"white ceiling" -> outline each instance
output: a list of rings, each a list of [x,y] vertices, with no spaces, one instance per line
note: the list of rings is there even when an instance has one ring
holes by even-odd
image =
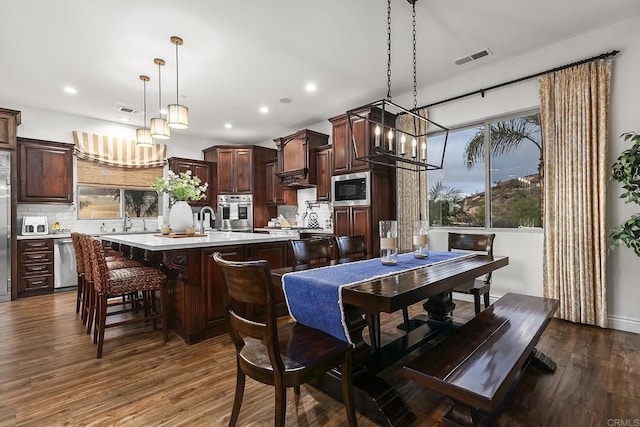
[[[23,0],[1,2],[0,103],[31,106],[112,121],[126,115],[117,110],[122,105],[142,110],[142,83],[137,76],[144,73],[152,77],[147,87],[148,118],[158,114],[158,71],[152,60],[158,56],[168,61],[163,70],[163,104],[175,102],[175,46],[168,41],[173,34],[185,39],[179,50],[180,102],[190,107],[191,126],[183,133],[222,142],[254,143],[280,136],[386,96],[386,2],[382,0],[192,0],[180,2],[164,0],[118,0],[100,1],[74,0]],[[549,0],[527,1],[501,0],[420,0],[416,3],[417,27],[418,87],[428,85],[455,74],[640,14],[640,0]],[[392,96],[412,91],[411,6],[406,0],[392,0]],[[454,65],[453,60],[488,47],[494,55],[463,66]],[[304,87],[311,80],[319,87],[314,94],[306,93]],[[69,84],[79,91],[71,97],[62,91]],[[132,124],[142,126],[142,115],[134,115]],[[264,104],[271,110],[264,116],[257,109]],[[293,100],[289,105],[278,102],[284,96]],[[225,122],[233,123],[233,129],[224,129]],[[434,100],[417,100],[420,105]]]

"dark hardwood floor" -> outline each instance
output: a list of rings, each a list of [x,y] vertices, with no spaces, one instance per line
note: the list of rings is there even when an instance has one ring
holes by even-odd
[[[161,333],[143,325],[114,328],[107,332],[103,359],[96,360],[96,350],[75,314],[74,292],[67,292],[18,300],[0,304],[0,426],[56,426],[60,425],[125,426],[226,426],[232,405],[235,382],[234,350],[227,335],[189,346],[173,334],[167,344],[162,341]],[[531,366],[521,379],[498,422],[502,426],[595,426],[640,425],[640,335],[578,325],[553,319],[537,347],[554,359],[558,366],[555,374],[547,374]],[[288,391],[287,426],[346,426],[346,417],[343,405],[309,386],[303,386],[300,402],[295,404],[292,390]],[[384,379],[396,385],[417,417],[415,426],[437,426],[451,404],[446,398],[411,383],[401,376],[401,362],[383,372]],[[273,426],[273,388],[248,379],[239,426]],[[401,313],[382,316],[383,338],[396,335],[395,325],[400,321]],[[473,315],[472,303],[457,302],[456,317],[461,321]],[[363,416],[358,415],[359,426],[376,425]],[[417,313],[420,307],[415,305],[410,312]]]

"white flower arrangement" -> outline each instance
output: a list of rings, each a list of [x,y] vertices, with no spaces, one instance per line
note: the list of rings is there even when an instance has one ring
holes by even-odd
[[[201,180],[196,176],[192,176],[191,170],[177,174],[170,170],[166,177],[157,178],[151,187],[159,193],[167,193],[173,202],[178,201],[196,201],[206,198],[206,192],[208,187],[208,183],[201,183]]]

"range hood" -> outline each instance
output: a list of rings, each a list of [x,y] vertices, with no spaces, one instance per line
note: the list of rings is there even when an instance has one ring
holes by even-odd
[[[329,136],[312,130],[305,129],[288,136],[274,139],[276,145],[278,150],[278,162],[276,175],[282,184],[290,187],[301,188],[316,187],[316,149],[319,147],[328,143]]]

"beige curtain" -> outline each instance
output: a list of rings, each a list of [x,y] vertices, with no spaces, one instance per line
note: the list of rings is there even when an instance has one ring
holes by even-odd
[[[140,168],[159,167],[163,166],[166,160],[166,145],[155,144],[150,147],[141,147],[137,146],[135,140],[131,140],[110,136],[101,135],[84,132],[73,131],[73,136],[75,145],[74,150],[76,156],[80,159],[84,159],[111,166],[127,168]]]
[[[606,153],[608,134],[608,115],[612,60],[597,60],[540,77],[541,114],[544,145],[544,236],[543,287],[545,297],[554,298],[560,300],[559,317],[574,322],[607,327],[606,268],[607,236],[605,218],[607,168]]]
[[[397,169],[398,232],[399,236],[398,246],[400,251],[407,251],[412,249],[412,233],[413,221],[420,219],[420,212],[423,220],[428,220],[427,213],[427,173],[414,170]],[[426,122],[422,121],[414,123],[413,117],[407,115],[403,115],[398,118],[397,129],[401,130],[405,129],[412,134],[418,135],[427,134]],[[427,118],[427,108],[416,111],[418,115]],[[422,141],[427,137],[421,137],[417,147],[421,147]],[[407,163],[403,167],[414,167]]]

